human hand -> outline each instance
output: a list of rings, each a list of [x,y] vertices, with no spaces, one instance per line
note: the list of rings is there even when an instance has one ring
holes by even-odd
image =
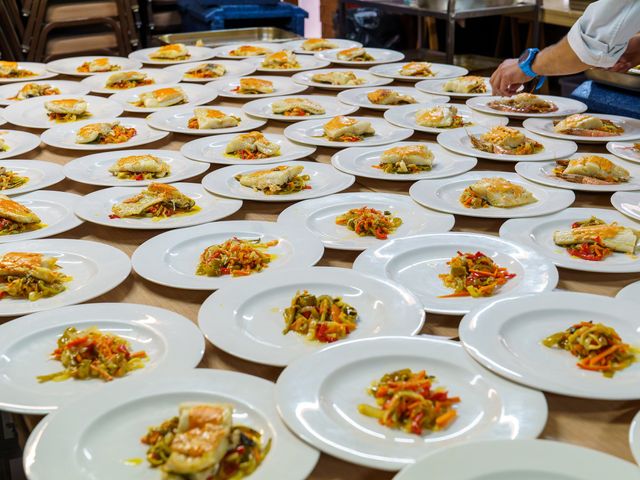
[[[517,59],[507,59],[501,63],[491,77],[490,81],[494,95],[505,96],[510,96],[516,93],[521,86],[533,78],[528,76],[520,69]]]
[[[634,67],[640,64],[640,35],[637,35],[631,38],[624,53],[610,69],[610,70],[618,72],[625,72]]]

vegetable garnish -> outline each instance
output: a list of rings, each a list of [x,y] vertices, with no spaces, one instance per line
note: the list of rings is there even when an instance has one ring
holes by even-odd
[[[364,207],[352,209],[336,218],[336,224],[345,226],[360,236],[374,236],[379,239],[383,240],[387,239],[389,234],[393,232],[402,225],[402,219],[396,217],[389,211],[381,211],[365,206]]]
[[[614,329],[603,324],[583,321],[575,324],[564,331],[553,334],[543,340],[543,345],[550,348],[556,347],[566,350],[579,359],[577,366],[582,369],[601,372],[604,376],[610,378],[618,371],[625,369],[637,360],[638,351],[622,341],[619,335]]]
[[[350,305],[344,302],[339,298],[327,295],[315,296],[306,290],[301,293],[297,292],[292,301],[290,306],[284,310],[284,320],[286,325],[283,334],[293,331],[304,336],[309,340],[330,343],[345,337],[357,328],[357,311]]]
[[[259,272],[265,269],[275,256],[264,251],[268,248],[277,245],[280,241],[274,240],[264,243],[258,241],[248,240],[243,240],[235,237],[220,244],[207,247],[201,255],[200,260],[196,271],[196,275],[215,276],[229,275],[236,276],[247,276],[255,272]]]
[[[52,354],[52,358],[62,363],[64,370],[53,374],[38,376],[38,382],[61,381],[71,378],[82,380],[93,378],[99,378],[105,381],[110,381],[117,377],[122,377],[131,371],[142,368],[147,355],[144,351],[132,352],[128,341],[116,335],[101,332],[94,327],[79,331],[73,327],[68,327],[57,341],[58,347]]]
[[[450,273],[439,275],[445,286],[456,291],[452,294],[440,296],[440,298],[465,297],[470,296],[475,298],[480,297],[487,297],[493,295],[496,288],[507,283],[507,281],[515,277],[517,275],[508,272],[506,268],[500,267],[490,258],[481,252],[471,253],[463,253],[458,251],[456,256],[446,263],[450,266]]]
[[[367,392],[376,399],[377,407],[366,404],[359,404],[358,409],[361,414],[378,419],[379,423],[390,428],[401,429],[406,432],[421,435],[425,429],[433,431],[441,430],[449,426],[458,414],[452,405],[460,402],[460,397],[449,397],[446,389],[440,388],[432,389],[432,384],[436,377],[430,376],[423,370],[413,373],[410,369],[404,369],[383,375],[379,381],[374,381]]]
[[[601,237],[597,236],[592,241],[586,242],[578,242],[565,248],[570,255],[586,260],[593,261],[601,261],[605,258],[613,253],[613,250],[605,246]],[[589,220],[574,222],[571,226],[572,230],[580,229],[582,227],[590,227],[598,225],[604,225],[607,223],[595,217],[591,217]]]

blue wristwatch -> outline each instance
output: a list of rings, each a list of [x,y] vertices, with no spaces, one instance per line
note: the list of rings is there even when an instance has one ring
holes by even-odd
[[[547,77],[537,75],[532,69],[532,64],[536,56],[540,50],[537,48],[527,48],[521,55],[518,60],[519,69],[520,68],[524,74],[530,77],[539,78],[538,82],[534,90],[536,91],[540,89]]]

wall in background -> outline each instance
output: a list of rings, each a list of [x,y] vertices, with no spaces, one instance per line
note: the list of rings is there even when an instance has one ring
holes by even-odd
[[[305,36],[311,38],[322,36],[322,28],[320,12],[320,0],[298,0],[298,5],[309,13],[309,17],[305,21]]]

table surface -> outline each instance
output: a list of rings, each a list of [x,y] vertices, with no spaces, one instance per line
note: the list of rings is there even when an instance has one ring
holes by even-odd
[[[640,407],[640,401],[602,401],[578,399],[545,393],[549,408],[549,418],[541,438],[557,440],[593,448],[633,462],[627,437],[631,420]],[[199,308],[210,292],[185,290],[155,285],[133,273],[118,287],[91,302],[126,302],[152,305],[174,311],[195,322]],[[92,240],[112,245],[131,255],[140,244],[159,233],[155,231],[113,229],[86,222],[77,228],[53,238],[66,238]],[[560,269],[559,289],[613,296],[623,287],[637,280],[636,274],[597,274]],[[360,480],[380,480],[392,478],[392,473],[356,466],[323,454],[315,469],[309,478],[317,480],[341,479]],[[282,369],[257,364],[234,357],[207,343],[205,355],[199,367],[240,371],[275,381]],[[290,203],[267,203],[246,201],[240,211],[224,220],[258,220],[275,221],[278,215]],[[390,192],[407,195],[411,182],[384,181],[358,177],[354,185],[346,191]],[[461,317],[428,314],[422,333],[457,338],[457,327]],[[503,220],[486,219],[457,216],[453,231],[483,233],[497,235]],[[45,160],[63,165],[73,159],[91,152],[77,152],[42,146],[19,158]],[[318,265],[350,268],[358,253],[327,249]],[[610,194],[585,193],[577,192],[574,207],[612,208],[609,201]],[[162,140],[138,148],[177,150],[186,142],[199,137],[174,133]],[[97,187],[64,180],[50,189],[85,195],[98,189]],[[513,171],[515,164],[480,160],[475,170],[490,170]],[[312,157],[316,161],[329,164],[331,155],[338,150],[320,147]],[[288,123],[270,120],[262,131],[268,133],[281,133]],[[241,106],[242,102],[219,97],[211,104],[227,106]],[[410,140],[435,141],[435,135],[417,132]],[[579,151],[605,153],[604,146],[591,146],[580,145]],[[381,112],[361,108],[355,115],[381,117]],[[303,94],[336,95],[327,90],[310,89]],[[30,131],[36,134],[40,131],[19,128],[8,124],[2,128]],[[29,417],[26,422],[33,427],[39,418]],[[213,164],[208,172],[224,166]],[[520,122],[511,120],[510,125],[520,126]],[[188,181],[200,182],[202,175]],[[396,84],[410,87],[410,83],[400,82]],[[140,116],[126,112],[124,116]]]

